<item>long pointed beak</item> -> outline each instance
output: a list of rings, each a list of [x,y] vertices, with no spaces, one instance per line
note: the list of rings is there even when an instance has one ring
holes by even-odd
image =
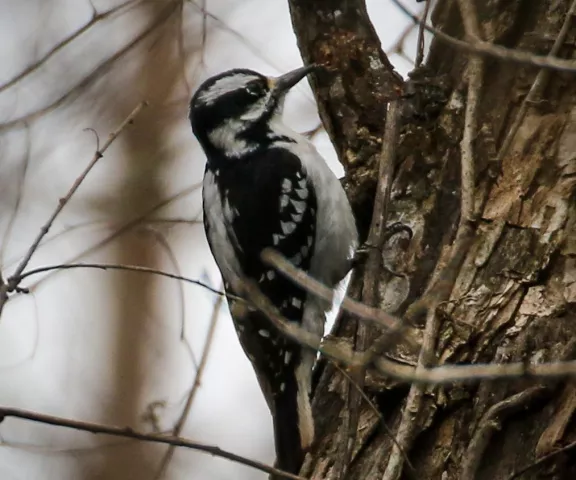
[[[315,64],[303,67],[291,71],[279,77],[268,79],[272,90],[272,96],[276,98],[280,98],[290,90],[294,86],[306,76],[313,71],[320,69],[321,67]]]

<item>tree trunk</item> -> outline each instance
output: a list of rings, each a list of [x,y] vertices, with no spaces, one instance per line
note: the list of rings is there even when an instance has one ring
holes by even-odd
[[[435,348],[431,364],[504,363],[523,361],[529,364],[576,358],[576,81],[574,74],[550,71],[542,75],[537,67],[484,56],[477,117],[471,143],[474,166],[473,216],[461,219],[461,170],[471,65],[477,57],[435,38],[425,66],[411,82],[403,84],[384,55],[361,0],[290,0],[293,23],[305,63],[318,62],[335,70],[318,77],[313,86],[323,121],[347,172],[346,185],[363,237],[367,237],[377,180],[378,162],[385,124],[386,103],[404,91],[404,108],[387,223],[399,221],[413,229],[412,240],[400,235],[388,242],[382,256],[378,306],[406,319],[406,310]],[[363,389],[377,409],[362,400],[352,457],[345,474],[338,465],[350,428],[348,379],[328,361],[319,366],[314,399],[317,441],[301,472],[311,479],[443,479],[506,479],[540,459],[545,459],[516,478],[576,478],[576,456],[569,451],[543,458],[576,439],[572,416],[576,406],[576,382],[568,380],[546,381],[528,378],[420,388],[395,382],[369,369]],[[570,23],[572,0],[522,0],[491,2],[474,0],[483,41],[544,56],[549,53],[567,18]],[[438,0],[432,14],[433,27],[462,40],[467,22],[459,7],[470,1]],[[342,313],[333,333],[358,346],[356,319]],[[556,57],[573,58],[576,24],[574,19]],[[418,352],[401,354],[400,347],[384,353],[400,362],[417,364]],[[425,309],[413,307],[415,303],[433,310],[438,328],[423,328]],[[352,281],[350,294],[359,298],[363,272],[360,267]],[[508,149],[505,140],[525,108],[525,113]],[[403,444],[399,460],[395,458],[394,436]],[[368,340],[373,342],[380,332],[368,329]],[[417,399],[405,413],[407,398]],[[536,91],[524,102],[536,79]],[[464,234],[456,241],[458,226]]]

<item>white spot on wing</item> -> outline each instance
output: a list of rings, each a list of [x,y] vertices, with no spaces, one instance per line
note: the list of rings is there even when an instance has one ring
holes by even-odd
[[[281,223],[281,228],[284,234],[287,235],[292,233],[296,228],[296,223],[292,222],[282,222],[281,220],[280,225]]]
[[[285,351],[284,356],[284,362],[287,366],[289,364],[292,356],[292,352],[290,351]]]
[[[301,248],[301,252],[304,257],[308,256],[309,248],[307,245],[303,245]]]
[[[291,262],[292,263],[297,266],[301,263],[302,259],[302,257],[300,253],[299,253],[292,257]]]
[[[309,193],[307,188],[305,187],[306,188],[296,189],[295,191],[299,198],[304,200],[308,197]]]
[[[304,201],[295,200],[291,200],[291,202],[294,207],[297,213],[302,213],[305,211],[306,207],[306,202]]]
[[[292,188],[292,183],[289,179],[285,178],[282,182],[282,189],[283,193],[289,193]]]
[[[289,196],[285,194],[282,194],[280,198],[280,207],[281,209],[285,208],[288,204],[289,200]]]
[[[258,333],[259,335],[265,338],[269,338],[270,336],[270,332],[266,330],[262,329],[258,331]]]
[[[291,214],[292,219],[297,223],[301,221],[303,216],[303,214],[299,213],[301,214]]]
[[[271,270],[270,270],[266,273],[266,277],[269,279],[267,280],[273,280],[275,277],[275,272]]]
[[[284,382],[283,381],[280,385],[280,391],[283,392],[285,391],[286,386]]]
[[[296,298],[292,298],[292,300],[291,302],[294,307],[300,309],[302,305],[302,301],[300,299]]]

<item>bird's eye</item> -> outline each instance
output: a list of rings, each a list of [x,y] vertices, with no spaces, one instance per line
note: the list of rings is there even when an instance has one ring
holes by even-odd
[[[262,93],[262,87],[260,84],[256,83],[250,83],[245,87],[245,91],[252,96],[260,96]]]

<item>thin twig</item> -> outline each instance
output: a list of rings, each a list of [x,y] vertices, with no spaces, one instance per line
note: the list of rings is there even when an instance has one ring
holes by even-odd
[[[322,342],[322,338],[285,319],[253,282],[245,280],[238,287],[244,290],[248,302],[267,316],[273,326],[283,334],[300,344],[316,350],[326,356],[355,368],[372,365],[384,375],[406,383],[435,384],[474,383],[484,380],[492,380],[530,377],[535,378],[559,378],[576,376],[576,361],[559,362],[531,365],[522,362],[506,364],[491,364],[447,365],[430,368],[423,366],[415,367],[390,360],[385,357],[372,357],[369,352],[355,352],[344,342],[328,337]]]
[[[16,268],[14,272],[7,280],[5,285],[0,285],[0,316],[5,304],[5,296],[16,288],[19,284],[22,278],[22,273],[27,266],[33,255],[59,215],[87,176],[109,147],[128,125],[132,124],[135,118],[147,104],[147,102],[141,102],[126,118],[115,131],[111,133],[101,149],[97,150],[89,164],[77,178],[65,196],[59,199],[58,204],[46,223],[42,227],[32,244]]]
[[[568,452],[576,448],[576,441],[574,441],[544,456],[523,468],[513,473],[507,480],[514,480],[522,475],[527,472],[563,453]]]
[[[213,340],[224,296],[219,296],[216,301],[212,313],[210,322],[199,365],[196,371],[194,381],[181,414],[171,433],[174,436],[180,436],[180,435],[188,417],[197,392],[201,384],[202,376],[207,363]],[[160,465],[154,479],[159,480],[163,477],[167,470],[167,468],[174,455],[175,446],[170,445],[162,458]]]
[[[551,378],[576,377],[576,361],[559,362],[530,365],[523,362],[504,364],[447,365],[431,368],[415,368],[409,365],[398,363],[383,357],[373,358],[373,364],[382,374],[406,383],[436,384],[473,383],[485,380],[509,379],[529,377],[546,379]],[[300,344],[316,350],[330,358],[356,368],[362,365],[370,366],[366,352],[354,352],[350,346],[327,337],[321,345],[322,338],[311,333],[294,323],[281,316],[279,312],[253,283],[246,281],[244,287],[248,302],[265,314],[279,331]],[[126,265],[88,264],[76,264],[46,267],[27,272],[26,276],[44,271],[63,268],[88,268],[126,270],[155,274],[199,285],[219,295],[225,294],[199,281],[144,267]],[[234,295],[233,300],[247,301]]]
[[[476,383],[483,380],[493,380],[532,378],[541,379],[576,377],[576,361],[554,362],[528,366],[521,362],[505,364],[479,364],[457,365],[447,365],[436,367],[415,369],[414,367],[394,362],[382,357],[375,360],[375,365],[380,372],[393,378],[408,383],[418,383],[443,385],[457,383],[467,384]],[[330,354],[334,353],[344,360],[347,358],[343,351],[330,350]]]
[[[376,308],[379,302],[379,288],[382,269],[382,251],[385,242],[386,224],[388,218],[390,195],[392,186],[394,167],[400,130],[400,116],[401,108],[399,101],[393,101],[389,103],[379,162],[378,178],[371,223],[367,241],[369,252],[364,268],[363,283],[361,297],[363,304]],[[351,389],[349,384],[347,391],[348,413],[343,422],[343,430],[346,436],[346,442],[344,442],[342,455],[339,455],[337,470],[341,473],[338,478],[345,479],[355,444],[360,413],[361,397],[357,391],[364,388],[366,371],[366,367],[362,366],[350,374],[359,389]],[[356,351],[363,352],[368,348],[371,340],[371,332],[365,322],[357,322],[356,339]]]
[[[0,407],[0,421],[7,417],[19,418],[39,423],[58,426],[98,434],[103,434],[120,437],[135,439],[147,442],[167,444],[203,452],[254,468],[258,470],[284,478],[295,480],[307,480],[302,477],[285,472],[254,460],[249,459],[214,446],[188,440],[180,437],[155,433],[146,433],[135,430],[129,427],[119,427],[74,420],[21,409],[6,407]]]
[[[71,263],[75,262],[86,256],[90,255],[141,224],[151,215],[174,202],[181,199],[200,188],[201,184],[195,184],[177,193],[170,196],[141,214],[125,222],[109,235],[95,244],[77,254],[72,258],[67,261]],[[61,269],[53,269],[52,272],[30,286],[28,286],[28,290],[33,291],[42,283],[53,275],[58,273]],[[46,240],[42,245],[46,244],[62,235],[65,232],[61,232]]]
[[[187,277],[167,272],[153,268],[135,265],[117,264],[91,263],[77,263],[73,264],[67,264],[53,265],[41,267],[24,272],[21,276],[16,278],[20,281],[33,275],[58,270],[76,269],[80,268],[87,269],[114,270],[120,270],[157,275],[176,280],[178,280],[200,286],[215,294],[236,300],[243,301],[240,297],[225,293],[212,287],[204,282]]]
[[[494,58],[503,61],[507,61],[549,69],[570,72],[576,72],[576,62],[553,57],[537,55],[519,50],[515,49],[511,49],[484,41],[472,43],[455,38],[427,24],[423,27],[428,31],[435,35],[437,39],[464,51]],[[391,0],[394,4],[408,16],[414,23],[419,24],[423,22],[417,16],[413,14],[398,0]]]
[[[0,131],[5,131],[20,127],[25,124],[32,122],[56,109],[79,94],[90,85],[101,77],[102,74],[106,72],[121,58],[138,45],[165,22],[169,19],[176,10],[182,0],[173,0],[166,3],[166,6],[150,24],[128,44],[105,60],[65,93],[48,105],[14,119],[0,123]]]
[[[416,68],[420,67],[423,62],[424,57],[425,45],[425,40],[424,33],[425,29],[424,26],[427,21],[430,7],[431,3],[431,0],[425,0],[425,5],[424,10],[421,16],[422,20],[418,27],[417,52],[416,58],[414,63]]]
[[[550,70],[542,69],[538,73],[528,93],[524,99],[520,107],[512,125],[508,131],[504,140],[499,150],[495,163],[500,166],[507,153],[524,119],[529,107],[535,103],[548,82],[551,74]],[[558,54],[565,40],[576,12],[576,0],[572,3],[561,28],[547,57],[553,57]]]
[[[460,219],[455,239],[450,252],[450,258],[440,270],[437,280],[433,279],[425,297],[429,299],[426,314],[426,321],[421,352],[418,361],[417,370],[435,363],[435,351],[437,338],[441,323],[436,313],[437,306],[448,298],[451,292],[466,251],[472,228],[472,221],[474,217],[474,199],[475,183],[473,143],[477,133],[477,119],[483,72],[483,60],[479,55],[473,55],[468,62],[468,92],[464,123],[464,130],[461,145],[461,198]],[[419,426],[418,418],[421,408],[425,389],[423,385],[412,384],[402,413],[402,417],[398,430],[398,441],[403,447],[405,451],[409,451]],[[478,42],[481,36],[478,20],[474,5],[470,0],[458,0],[467,36]],[[395,480],[400,477],[404,460],[397,446],[393,446],[382,480]]]
[[[542,386],[535,386],[514,395],[492,406],[486,413],[482,419],[467,449],[462,461],[461,473],[459,477],[462,480],[474,480],[483,455],[491,439],[494,432],[500,430],[502,422],[508,417],[520,411],[529,408],[530,404],[539,399],[548,389]]]
[[[458,0],[458,4],[465,32],[468,39],[475,42],[483,40],[478,19],[476,8],[472,0]]]
[[[281,273],[308,292],[313,294],[327,301],[331,302],[334,297],[334,291],[320,282],[311,277],[305,272],[291,264],[287,259],[278,252],[272,249],[265,249],[261,256],[264,262],[272,266]],[[389,334],[396,332],[402,327],[402,322],[394,316],[383,311],[354,300],[345,295],[341,303],[341,308],[350,313],[351,313],[364,320],[370,321],[379,326],[390,330]]]
[[[400,105],[398,101],[389,102],[386,125],[382,143],[382,149],[379,160],[378,180],[370,229],[367,241],[369,252],[364,274],[362,294],[363,303],[372,307],[376,307],[378,303],[378,288],[382,266],[381,251],[384,245],[393,175],[396,152],[400,130]]]
[[[185,334],[186,314],[186,303],[184,287],[184,283],[178,283],[178,289],[180,304],[180,340],[188,351],[190,355],[194,368],[199,369],[198,364],[192,348]],[[146,228],[158,241],[160,245],[165,251],[176,274],[181,276],[181,272],[179,263],[165,235],[152,228]],[[179,432],[174,434],[176,435],[180,433]],[[222,298],[220,295],[218,299]]]
[[[576,377],[576,361],[559,362],[531,365],[522,362],[505,364],[446,365],[432,368],[417,368],[392,361],[384,357],[373,358],[374,365],[381,373],[394,379],[408,383],[432,384],[473,383],[484,380],[510,379],[527,377],[538,378]],[[309,332],[284,318],[256,286],[249,282],[245,282],[244,287],[249,302],[266,315],[280,332],[302,345],[315,349],[326,356],[349,366],[358,367],[364,365],[369,367],[366,352],[355,352],[347,345],[327,337],[321,345],[322,338]],[[68,268],[88,268],[124,270],[155,274],[199,285],[219,295],[225,294],[199,281],[144,267],[112,264],[74,264],[38,268],[25,273],[23,277],[55,269]],[[233,297],[234,300],[246,301],[239,297]]]
[[[140,2],[142,0],[130,0],[122,4],[116,6],[102,13],[93,12],[92,18],[80,28],[55,45],[40,59],[16,75],[0,86],[0,93],[8,89],[31,74],[38,70],[52,58],[57,53],[98,23],[120,11]]]
[[[382,427],[391,440],[401,451],[403,455],[406,462],[412,470],[415,470],[409,459],[407,455],[403,450],[401,446],[397,441],[394,435],[394,433],[386,423],[379,409],[363,390],[345,370],[336,363],[332,361],[332,364],[348,381],[358,392],[378,418]]]
[[[22,260],[17,267],[11,278],[19,278],[26,267],[41,242],[52,226],[58,216],[98,161],[104,156],[104,154],[110,146],[122,132],[126,127],[132,124],[135,118],[148,103],[144,101],[139,104],[126,118],[115,131],[111,133],[101,149],[96,151],[91,161],[75,181],[65,196],[59,199],[57,206],[48,220],[43,226]]]
[[[29,165],[30,166],[32,142],[30,131],[31,127],[27,124],[25,128],[26,138],[26,150],[22,164],[22,169],[20,174],[18,190],[16,194],[16,200],[12,211],[9,216],[8,223],[4,231],[2,238],[2,243],[0,246],[0,267],[4,268],[4,255],[8,245],[8,242],[12,234],[13,228],[19,213],[24,192],[26,179]]]
[[[383,475],[382,480],[394,480],[400,478],[402,471],[405,457],[403,451],[409,451],[419,426],[420,426],[418,417],[421,409],[423,396],[425,389],[423,384],[412,384],[403,409],[400,424],[396,435],[397,443],[393,447],[389,457],[387,465]],[[422,348],[418,359],[417,372],[422,368],[431,364],[435,348],[437,335],[439,328],[440,322],[436,313],[436,308],[430,308],[427,313],[426,324],[424,332]]]
[[[398,37],[394,44],[385,52],[388,57],[394,54],[396,54],[400,56],[409,62],[414,64],[414,61],[410,58],[408,56],[404,50],[404,45],[408,37],[412,32],[417,25],[413,23],[407,25]]]

